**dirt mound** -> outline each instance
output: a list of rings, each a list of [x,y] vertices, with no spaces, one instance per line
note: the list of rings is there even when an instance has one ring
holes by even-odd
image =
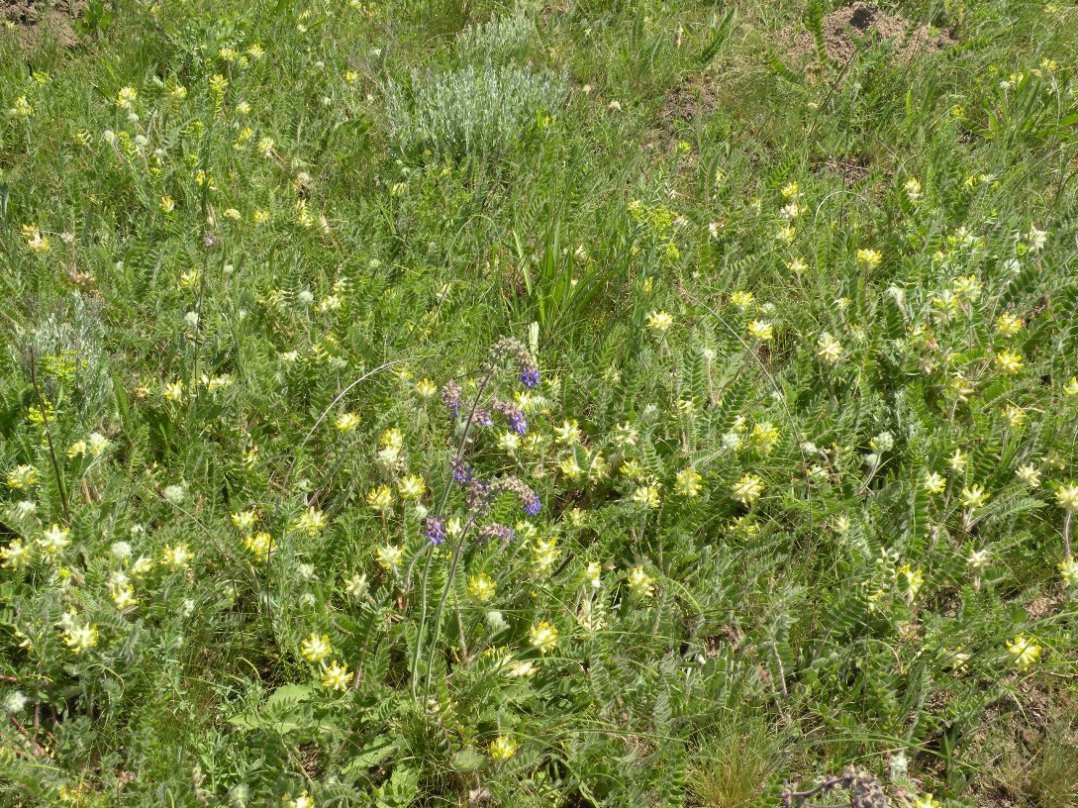
[[[936,31],[925,25],[915,25],[902,17],[887,13],[872,3],[859,1],[831,12],[822,18],[822,44],[829,60],[842,65],[850,61],[858,50],[884,42],[889,43],[897,59],[905,63],[918,55],[943,50],[955,43],[947,33]],[[789,52],[791,58],[799,63],[806,63],[814,59],[817,53],[816,38],[811,31],[803,31],[791,37]]]
[[[13,25],[19,33],[20,39],[24,45],[33,45],[51,36],[62,46],[71,47],[77,43],[77,38],[72,27],[72,21],[79,16],[84,5],[84,0],[0,0],[0,22],[6,27]]]

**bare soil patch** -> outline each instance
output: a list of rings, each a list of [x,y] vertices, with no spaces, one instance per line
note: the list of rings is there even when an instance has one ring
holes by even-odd
[[[828,59],[836,64],[844,64],[850,61],[859,49],[884,43],[889,43],[897,60],[905,63],[920,55],[940,51],[956,43],[946,32],[936,31],[925,25],[916,25],[903,17],[885,12],[873,3],[859,1],[826,14],[822,21],[822,45]],[[801,31],[789,36],[788,56],[801,65],[811,61],[817,56],[817,40],[811,31]]]
[[[21,42],[29,47],[51,36],[56,42],[65,47],[73,47],[78,41],[71,22],[79,16],[84,5],[84,0],[0,0],[0,22],[13,24],[18,31]]]

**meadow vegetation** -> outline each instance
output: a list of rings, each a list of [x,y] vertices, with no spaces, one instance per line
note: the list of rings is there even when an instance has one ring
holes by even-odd
[[[1077,11],[1063,2],[904,0],[844,9],[814,0],[723,3],[665,0],[90,1],[65,23],[8,15],[0,42],[0,806],[379,806],[693,806],[701,808],[831,804],[914,808],[1078,805],[1078,571],[1073,523],[1078,507],[1078,134]]]

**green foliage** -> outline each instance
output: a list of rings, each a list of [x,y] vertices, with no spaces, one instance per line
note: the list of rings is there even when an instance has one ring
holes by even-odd
[[[1074,137],[1076,19],[1058,4],[890,4],[889,11],[949,29],[957,44],[904,63],[884,42],[835,67],[824,59],[826,6],[606,0],[569,3],[217,3],[88,5],[70,51],[0,30],[0,697],[0,806],[757,806],[777,804],[785,784],[822,782],[853,767],[873,772],[897,804],[970,806],[996,799],[1061,807],[1073,800],[1076,591],[1072,520],[1078,504]],[[808,32],[821,56],[807,75],[785,68],[785,47]]]

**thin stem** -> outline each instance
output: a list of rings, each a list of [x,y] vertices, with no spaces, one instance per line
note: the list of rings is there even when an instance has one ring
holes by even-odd
[[[55,480],[67,524],[70,526],[72,522],[66,490],[51,436],[47,407],[36,376],[36,355],[32,348],[30,354],[30,367],[31,381],[41,414],[48,450]]]
[[[1065,514],[1063,530],[1064,552],[1065,558],[1072,558],[1071,536],[1070,535],[1073,512],[1069,510]]]

